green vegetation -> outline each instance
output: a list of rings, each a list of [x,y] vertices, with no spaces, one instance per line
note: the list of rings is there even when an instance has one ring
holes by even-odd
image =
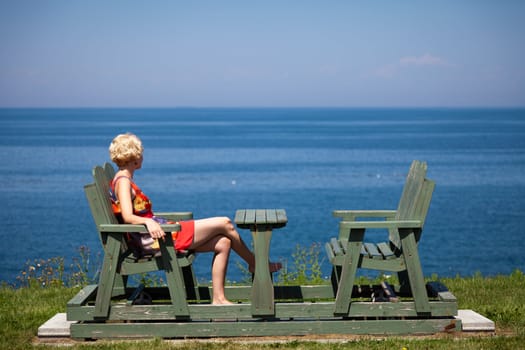
[[[342,341],[315,342],[296,337],[288,339],[278,338],[274,340],[265,338],[263,343],[241,342],[234,340],[227,340],[219,342],[204,342],[194,341],[176,342],[157,339],[137,341],[127,341],[67,342],[73,349],[139,349],[144,350],[183,349],[355,349],[521,349],[525,346],[525,277],[523,272],[517,270],[508,276],[483,277],[479,274],[464,278],[439,278],[433,275],[432,280],[440,280],[457,296],[460,309],[472,309],[494,321],[496,325],[496,335],[465,334],[442,334],[434,336],[405,337],[359,337],[349,336]],[[97,273],[89,259],[89,252],[81,247],[80,253],[81,257],[66,269],[63,259],[57,258],[29,263],[19,277],[17,286],[10,286],[4,283],[0,288],[0,327],[1,349],[26,349],[34,347],[38,327],[58,312],[65,312],[67,301],[76,294],[82,285],[90,282]],[[319,256],[317,246],[306,248],[297,247],[296,252],[293,256],[294,261],[286,272],[279,277],[279,283],[324,283],[320,279]],[[39,344],[38,348],[56,348],[56,344]]]

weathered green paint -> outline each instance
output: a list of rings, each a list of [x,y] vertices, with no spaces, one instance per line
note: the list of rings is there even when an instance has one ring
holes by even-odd
[[[166,235],[165,241],[159,241],[162,253],[160,257],[152,257],[148,259],[136,259],[127,248],[124,236],[126,232],[144,232],[145,228],[143,225],[134,225],[120,224],[112,211],[109,196],[109,183],[114,172],[112,166],[107,164],[103,167],[98,166],[93,169],[94,183],[86,185],[84,189],[99,235],[104,251],[104,256],[94,304],[94,319],[108,320],[112,298],[125,293],[128,275],[139,274],[147,272],[163,270],[166,274],[166,279],[170,293],[170,298],[174,307],[173,314],[178,317],[189,317],[186,296],[186,289],[194,277],[187,277],[193,275],[191,268],[191,258],[186,256],[178,256],[174,249],[171,235]],[[180,225],[176,224],[161,225],[166,232],[172,232],[180,229]],[[191,218],[191,213],[171,213],[172,218]],[[191,292],[192,296],[198,298],[195,284]]]
[[[259,226],[251,231],[254,245],[255,263],[256,268],[253,276],[251,300],[252,300],[252,313],[254,317],[259,316],[274,316],[274,298],[272,277],[268,268],[268,261],[270,244],[272,233],[272,229],[265,229],[261,230]]]
[[[422,334],[460,330],[462,324],[452,316],[457,315],[457,300],[446,287],[436,282],[425,284],[417,248],[435,184],[425,177],[426,163],[413,162],[397,210],[367,211],[335,211],[334,215],[342,218],[339,227],[339,236],[330,240],[326,245],[328,256],[333,265],[332,284],[317,286],[274,286],[267,266],[273,230],[285,226],[288,220],[284,209],[244,209],[236,211],[235,222],[239,228],[249,229],[253,237],[256,263],[252,286],[227,286],[225,292],[228,299],[239,301],[233,305],[210,305],[212,287],[197,284],[192,268],[194,255],[180,256],[174,250],[170,234],[161,245],[162,254],[158,257],[136,259],[129,253],[123,234],[127,232],[144,232],[144,226],[119,224],[113,214],[108,196],[109,180],[114,174],[114,170],[109,164],[93,169],[94,183],[84,187],[104,251],[103,266],[98,284],[87,286],[67,303],[67,320],[76,321],[71,327],[72,338],[142,338],[159,337],[168,338],[329,334]],[[165,271],[167,287],[143,288],[153,299],[152,305],[133,305],[133,295],[143,291],[127,287],[127,276],[151,271]],[[395,288],[385,283],[375,286],[354,285],[358,268],[397,272],[401,285]],[[364,241],[365,233],[376,232],[382,227],[388,234],[388,242],[373,244]],[[192,218],[192,212],[161,214],[175,221]],[[162,226],[167,232],[179,230],[179,224]],[[375,218],[371,221],[356,221],[363,217]]]
[[[382,210],[376,211],[356,210],[342,210],[334,211],[334,216],[344,219],[340,222],[339,236],[336,240],[332,239],[325,247],[331,262],[334,266],[333,276],[337,279],[333,282],[338,290],[335,305],[335,314],[345,314],[350,306],[351,302],[348,292],[354,283],[357,268],[372,269],[398,273],[400,282],[406,290],[410,290],[418,312],[422,317],[431,313],[417,246],[428,210],[435,185],[433,181],[426,178],[427,165],[423,162],[414,161],[409,171],[397,210]],[[385,229],[388,233],[389,241],[376,244],[364,242],[365,232],[373,234],[381,231],[376,229]],[[372,218],[377,219],[372,221],[358,221],[362,218]]]
[[[198,327],[193,323],[187,322],[153,323],[141,323],[75,324],[71,326],[72,337],[89,339],[112,338],[151,338],[155,337],[170,338],[191,338],[257,336],[277,336],[294,335],[298,336],[315,335],[344,334],[398,335],[409,334],[428,334],[457,331],[461,330],[461,321],[448,318],[446,319],[398,320],[334,320],[330,321],[322,320],[277,320],[266,322],[225,320],[214,322],[201,322]]]
[[[280,319],[285,318],[305,318],[334,319],[366,317],[376,317],[380,318],[395,317],[399,318],[403,317],[418,318],[418,313],[412,300],[403,301],[403,295],[396,295],[398,301],[390,302],[354,301],[348,312],[335,317],[333,309],[334,305],[333,301],[322,302],[318,301],[311,302],[305,301],[283,301],[275,303],[275,311],[274,318]],[[151,305],[128,305],[125,300],[113,303],[110,309],[109,319],[113,320],[154,321],[169,321],[174,319],[175,307],[169,303],[169,299],[165,302],[158,301]],[[248,301],[231,305],[188,304],[191,321],[200,321],[212,318],[233,318],[243,320],[253,320],[252,305]],[[455,299],[445,301],[440,296],[429,302],[433,317],[446,317],[457,314],[457,305]],[[68,315],[75,315],[73,319],[81,321],[95,321],[94,308],[87,301],[80,304],[68,304]],[[374,288],[381,288],[381,286],[374,286]]]
[[[284,209],[239,209],[235,215],[235,222],[239,228],[245,228],[250,229],[254,245],[255,265],[255,269],[253,277],[251,301],[252,299],[252,315],[255,317],[273,317],[275,312],[274,309],[274,291],[272,279],[268,266],[270,245],[273,229],[285,226],[287,222],[287,217]]]

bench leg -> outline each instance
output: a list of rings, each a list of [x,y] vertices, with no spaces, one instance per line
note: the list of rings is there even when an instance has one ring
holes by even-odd
[[[184,276],[178,262],[171,235],[167,234],[164,241],[160,241],[161,257],[165,270],[166,278],[172,304],[174,307],[176,317],[189,318],[190,316],[187,300],[186,291],[184,283]]]
[[[106,246],[104,250],[104,258],[101,273],[99,279],[98,288],[96,297],[94,317],[99,318],[107,318],[109,314],[109,309],[117,272],[118,260],[121,244],[122,235],[109,233],[107,236]]]
[[[185,288],[186,289],[187,299],[192,300],[196,300],[200,301],[201,297],[197,281],[191,264],[188,266],[181,267],[183,276]]]
[[[415,238],[415,232],[410,229],[400,230],[399,231],[402,244],[404,257],[407,269],[406,272],[409,282],[417,313],[431,313],[430,305],[426,290],[425,283]]]
[[[120,274],[116,273],[115,280],[113,286],[112,293],[112,297],[123,295],[127,292],[126,291],[128,276],[124,276]]]
[[[335,294],[336,294],[340,283],[342,270],[341,266],[335,265],[332,266],[331,277],[331,282],[334,293]]]
[[[255,272],[253,276],[252,293],[251,299],[252,301],[252,314],[254,317],[259,316],[272,316],[275,314],[274,305],[274,291],[272,277],[269,271],[268,265],[269,261],[269,250],[272,233],[271,229],[264,227],[262,227],[252,232],[255,253]]]
[[[359,262],[361,249],[362,247],[365,230],[363,229],[352,229],[350,233],[349,240],[346,248],[346,252],[338,288],[336,296],[334,312],[335,315],[348,315],[350,308],[353,287]]]

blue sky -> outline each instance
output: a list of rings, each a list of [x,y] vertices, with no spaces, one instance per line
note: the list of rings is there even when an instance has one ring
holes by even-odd
[[[373,1],[297,0],[235,1],[55,0],[1,0],[0,5],[0,107],[252,107],[506,107],[525,106],[525,1],[511,0]]]

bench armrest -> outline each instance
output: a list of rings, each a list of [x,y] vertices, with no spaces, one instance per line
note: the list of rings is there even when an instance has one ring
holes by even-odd
[[[423,224],[421,220],[401,220],[397,221],[342,221],[340,224],[340,230],[349,229],[392,229],[415,228],[421,228]]]
[[[144,225],[122,224],[100,224],[99,227],[100,232],[123,233],[137,233],[146,232],[147,230]],[[166,232],[173,232],[180,231],[180,224],[163,224],[165,225],[160,225],[162,229]]]
[[[193,213],[191,212],[155,212],[154,214],[159,217],[162,217],[168,220],[176,221],[185,220],[189,220],[193,219]]]
[[[339,217],[346,221],[353,221],[360,217],[364,218],[369,217],[389,219],[393,219],[398,211],[395,210],[336,210],[332,212],[334,217]]]

